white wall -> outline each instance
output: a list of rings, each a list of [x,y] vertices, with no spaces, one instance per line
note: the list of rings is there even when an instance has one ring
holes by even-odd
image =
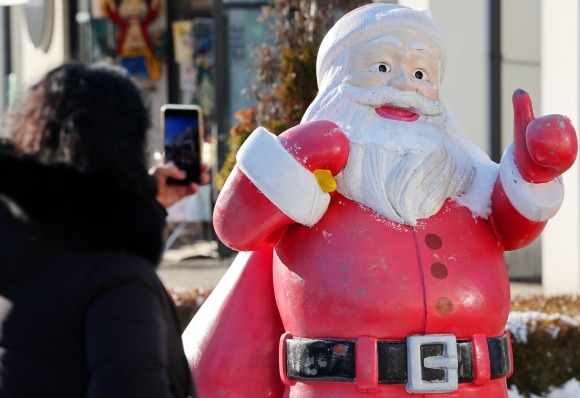
[[[546,114],[559,113],[570,117],[578,133],[580,126],[580,6],[578,0],[541,1],[542,30],[541,44],[542,56],[542,112]],[[549,223],[543,234],[542,247],[542,282],[545,295],[550,295],[571,293],[580,294],[580,234],[579,227],[580,223],[579,208],[580,204],[579,185],[580,181],[578,159],[573,168],[564,174],[566,192],[564,202],[559,212]]]
[[[68,50],[69,46],[68,41],[69,29],[67,16],[68,14],[67,2],[64,0],[54,0],[54,11],[52,39],[50,45],[46,51],[41,48],[36,48],[30,39],[27,28],[26,19],[24,15],[24,6],[12,6],[10,11],[11,25],[11,36],[12,68],[18,79],[18,86],[21,91],[37,81],[48,71],[64,62],[68,57]]]

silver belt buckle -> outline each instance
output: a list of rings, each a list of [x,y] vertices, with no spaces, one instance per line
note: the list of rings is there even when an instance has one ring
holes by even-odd
[[[429,335],[419,335],[409,336],[406,338],[407,346],[407,358],[408,382],[406,386],[406,390],[411,393],[423,393],[427,392],[438,393],[451,392],[458,389],[458,359],[456,337],[450,334],[433,334]],[[425,357],[423,364],[421,357],[421,346],[432,344],[442,344],[444,347],[444,356]],[[445,371],[445,376],[443,381],[426,381],[422,379],[422,367],[434,369],[441,369]]]

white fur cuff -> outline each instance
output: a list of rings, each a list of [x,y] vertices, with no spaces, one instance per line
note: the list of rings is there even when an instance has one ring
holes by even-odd
[[[317,182],[314,174],[301,165],[280,143],[275,136],[262,127],[259,127],[248,137],[237,153],[236,158],[238,166],[243,172],[271,202],[289,217],[300,224],[311,226],[320,220],[326,211],[330,201],[330,195],[322,191]]]
[[[531,183],[524,180],[516,167],[513,150],[513,142],[506,149],[502,157],[500,164],[500,179],[506,194],[512,204],[517,211],[526,218],[532,221],[540,222],[548,220],[556,214],[562,203],[564,196],[564,187],[561,175],[548,183]]]

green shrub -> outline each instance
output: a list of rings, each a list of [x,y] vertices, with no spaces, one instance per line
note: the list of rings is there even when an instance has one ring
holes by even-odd
[[[580,298],[572,296],[557,296],[548,298],[538,297],[513,301],[510,316],[507,327],[512,339],[514,362],[514,373],[508,380],[508,386],[515,385],[520,393],[525,396],[532,394],[544,396],[548,393],[550,387],[559,387],[572,378],[580,379],[580,330],[579,326]]]
[[[212,291],[201,287],[197,287],[192,289],[178,288],[168,289],[168,293],[174,302],[181,330],[182,333]]]

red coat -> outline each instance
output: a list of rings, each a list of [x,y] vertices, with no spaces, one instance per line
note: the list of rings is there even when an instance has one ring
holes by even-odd
[[[368,208],[334,193],[327,211],[320,221],[311,227],[295,223],[278,209],[236,167],[229,186],[218,200],[214,216],[216,229],[225,243],[238,250],[254,250],[252,254],[242,253],[230,270],[229,285],[218,287],[184,334],[184,340],[200,396],[283,396],[284,385],[279,374],[278,342],[285,331],[295,337],[356,339],[362,336],[371,336],[380,340],[403,340],[408,335],[438,333],[455,334],[458,339],[470,339],[475,335],[493,337],[503,335],[510,304],[509,280],[503,257],[504,250],[523,246],[537,237],[546,223],[528,221],[518,214],[506,198],[498,178],[492,197],[492,213],[487,220],[474,216],[470,210],[449,199],[437,214],[412,226],[392,222]],[[284,395],[292,397],[351,397],[366,396],[355,383],[291,382]],[[436,394],[432,397],[507,397],[505,377],[478,385],[460,382],[457,392],[450,394]],[[381,385],[373,397],[422,397],[427,395],[407,393],[404,385]],[[212,331],[200,337],[201,330]]]

